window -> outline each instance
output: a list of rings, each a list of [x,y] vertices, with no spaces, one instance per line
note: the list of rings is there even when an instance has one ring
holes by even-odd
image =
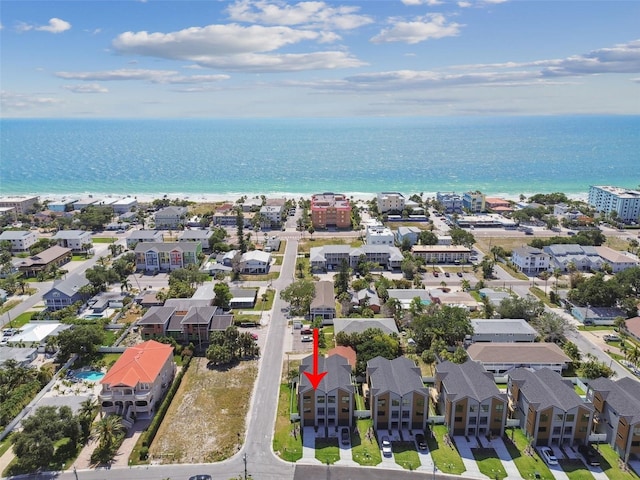
[[[392,419],[398,419],[399,417],[399,412],[397,411],[392,411],[391,416]]]
[[[475,425],[477,422],[477,417],[469,417],[468,419],[468,423],[471,425]]]
[[[578,431],[581,433],[583,433],[587,431],[587,427],[583,426],[581,427],[579,427]]]
[[[635,427],[633,430],[633,436],[640,436],[640,427]]]
[[[462,421],[462,417],[460,416],[458,416],[454,418],[454,422],[460,422]]]
[[[456,406],[455,411],[458,412],[462,412],[463,410],[463,406],[460,404],[456,404]]]
[[[408,411],[403,411],[402,414],[402,418],[409,418],[409,416],[410,412]]]
[[[495,409],[496,411],[500,411],[500,412],[504,410],[504,403],[498,403],[500,404],[496,404],[496,408]]]
[[[477,409],[476,405],[470,405],[469,410],[471,412],[476,412],[477,410]]]
[[[392,406],[396,407],[400,405],[400,403],[398,399],[392,399],[392,403],[391,401]]]
[[[480,419],[479,424],[482,425],[486,425],[488,422],[488,417],[480,417]]]
[[[640,441],[632,441],[631,444],[632,447],[636,447],[640,446]]]
[[[335,404],[336,400],[336,397],[334,396],[329,396],[328,399],[328,403],[331,404]]]
[[[342,413],[349,413],[350,411],[350,409],[345,407],[344,407],[341,409]]]
[[[411,399],[408,397],[406,397],[402,399],[402,405],[405,406],[409,406],[411,403]]]
[[[545,426],[541,426],[543,427],[539,427],[538,431],[539,433],[543,432],[546,432],[547,431],[547,427]]]
[[[416,411],[415,414],[417,417],[421,417],[425,415],[424,414],[422,411]]]
[[[325,402],[325,397],[323,396],[318,396],[316,400],[318,404],[324,404]]]
[[[564,418],[564,414],[560,413],[562,414],[556,414],[556,420],[559,421],[563,421]]]
[[[573,414],[567,414],[566,417],[566,422],[573,422],[575,418],[575,415]]]
[[[377,415],[380,416],[385,416],[386,414],[386,410],[378,410],[378,411]]]
[[[328,410],[328,415],[335,415],[336,412],[334,407],[329,407]]]
[[[317,409],[317,414],[322,416],[325,415],[325,409],[322,407],[321,407]]]
[[[424,405],[424,400],[423,398],[419,398],[416,403],[417,406],[419,407],[423,407]]]
[[[303,402],[304,404],[308,404],[311,403],[311,398],[308,396],[304,396],[303,398]]]
[[[588,421],[590,417],[590,415],[588,414],[583,414],[581,417],[581,421],[584,422]]]
[[[306,407],[303,409],[303,413],[311,413],[311,409],[310,407]]]
[[[350,403],[350,397],[348,396],[342,396],[341,399],[342,403]]]
[[[382,407],[386,406],[386,400],[384,399],[378,399],[377,404],[378,407]]]
[[[567,426],[566,428],[565,426],[565,432],[564,430],[565,435],[571,435],[573,432],[573,428],[571,426]]]
[[[546,414],[541,414],[540,417],[540,422],[547,422],[548,420],[548,415]]]
[[[561,431],[561,427],[557,426],[553,428],[553,435],[560,435]]]
[[[489,405],[481,405],[481,412],[486,413],[489,411]]]

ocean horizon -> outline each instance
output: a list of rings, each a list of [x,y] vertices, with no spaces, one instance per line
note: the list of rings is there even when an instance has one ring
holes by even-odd
[[[426,192],[480,190],[489,195],[511,197],[560,191],[574,197],[585,197],[590,185],[613,185],[636,189],[640,183],[640,116],[554,116],[546,117],[437,117],[302,119],[182,119],[133,120],[109,119],[0,119],[0,194],[5,195],[101,195],[186,196],[197,200],[197,196],[284,195],[301,196],[330,191],[366,196],[383,191],[397,191],[407,194]]]

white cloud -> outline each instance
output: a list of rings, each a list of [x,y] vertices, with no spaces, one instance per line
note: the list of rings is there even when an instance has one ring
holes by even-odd
[[[435,6],[440,5],[444,2],[441,0],[401,0],[403,4],[407,5],[408,6],[415,6],[422,5]]]
[[[374,43],[403,42],[410,44],[414,44],[431,39],[438,39],[458,35],[463,25],[455,23],[447,23],[447,19],[441,14],[429,14],[424,17],[411,21],[405,21],[398,19],[391,19],[392,26],[383,30],[370,40]]]
[[[90,72],[56,72],[55,75],[60,78],[87,81],[147,81],[152,83],[165,84],[206,83],[216,82],[229,79],[229,75],[202,75],[186,76],[180,75],[177,71],[163,70],[127,69],[114,70]]]
[[[472,6],[471,2],[462,0],[464,1],[461,1],[457,2],[457,5],[461,8],[468,8]]]
[[[297,25],[303,25],[309,28],[317,28],[345,30],[354,29],[372,23],[373,19],[368,16],[357,14],[359,7],[349,6],[330,6],[321,1],[305,1],[290,5],[280,1],[254,0],[239,0],[228,6],[227,12],[232,20],[251,23],[292,26]]]
[[[355,67],[365,64],[355,58],[340,51],[333,51],[291,54],[265,54],[283,47],[305,41],[315,41],[322,43],[335,38],[333,34],[308,30],[298,30],[287,27],[241,26],[237,24],[211,25],[204,27],[194,27],[171,33],[126,32],[118,36],[113,42],[113,46],[119,53],[140,55],[193,62],[206,67],[259,72],[280,71],[298,71],[308,69],[326,69]]]
[[[108,88],[103,87],[96,83],[89,84],[69,85],[64,85],[61,87],[74,93],[108,93]]]
[[[17,29],[18,31],[22,32],[31,31],[29,30],[42,31],[56,34],[61,33],[70,29],[72,25],[68,22],[55,17],[50,19],[48,24],[39,26],[23,23],[18,24]]]
[[[4,109],[11,110],[28,110],[41,107],[52,106],[61,103],[61,100],[55,98],[32,95],[21,94],[13,92],[4,91],[0,91],[0,104]]]

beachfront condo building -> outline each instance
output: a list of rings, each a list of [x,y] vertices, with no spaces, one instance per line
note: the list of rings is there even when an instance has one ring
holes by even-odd
[[[627,223],[632,222],[638,222],[640,219],[640,191],[618,187],[610,186],[590,186],[588,198],[588,203],[598,211],[608,215],[612,212],[615,212],[619,220]]]
[[[480,213],[486,211],[486,205],[485,196],[482,192],[478,191],[470,191],[464,193],[462,199],[462,204],[463,208],[473,213]]]
[[[314,229],[325,229],[329,227],[342,228],[351,228],[351,205],[349,200],[344,194],[324,193],[313,195],[311,199],[311,218]]]
[[[405,204],[405,199],[404,195],[398,192],[383,192],[377,194],[377,205],[379,213],[386,213],[391,211],[395,212],[400,213],[404,210]]]
[[[0,208],[13,208],[18,215],[21,215],[32,209],[34,205],[39,202],[39,197],[35,196],[14,196],[10,197],[0,197]]]
[[[446,213],[460,213],[462,210],[462,197],[454,192],[437,192],[436,197],[437,202],[441,204],[443,208]]]

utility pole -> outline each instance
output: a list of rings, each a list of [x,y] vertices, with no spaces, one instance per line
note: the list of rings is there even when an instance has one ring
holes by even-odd
[[[243,454],[244,470],[244,480],[247,480],[247,457],[246,453]]]

